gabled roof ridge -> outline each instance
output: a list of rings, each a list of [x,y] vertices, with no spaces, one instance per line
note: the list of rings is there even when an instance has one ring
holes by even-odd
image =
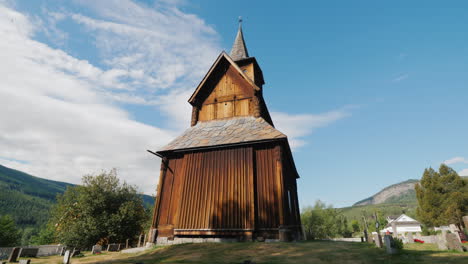
[[[217,58],[213,64],[196,89],[192,95],[189,99],[188,102],[192,104],[196,96],[207,80],[216,67],[220,62],[222,58],[225,58],[237,71],[243,78],[247,80],[248,83],[252,85],[255,90],[259,91],[261,89],[254,82],[254,81],[249,78],[240,68],[234,60],[223,50]]]

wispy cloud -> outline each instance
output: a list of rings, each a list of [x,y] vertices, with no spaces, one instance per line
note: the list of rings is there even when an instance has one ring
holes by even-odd
[[[466,159],[463,157],[456,157],[443,161],[444,164],[448,165],[460,163],[468,164],[468,159]]]
[[[468,176],[468,169],[464,169],[460,171],[457,173],[461,176]]]
[[[351,110],[355,107],[344,107],[344,108],[323,113],[317,114],[291,114],[280,112],[272,112],[271,115],[277,129],[284,133],[288,136],[292,148],[296,149],[307,144],[307,137],[313,133],[316,129],[328,126],[328,125],[351,115]]]
[[[397,83],[405,80],[409,78],[409,74],[402,74],[400,75],[399,75],[392,79],[392,82],[396,82]]]
[[[176,135],[175,131],[152,126],[133,120],[130,114],[113,102],[123,102],[144,105],[153,105],[162,110],[171,111],[168,100],[163,99],[170,93],[160,93],[140,92],[145,89],[154,91],[186,84],[190,87],[200,78],[202,70],[217,52],[216,34],[196,16],[185,14],[173,7],[162,13],[153,8],[146,8],[128,1],[119,1],[113,4],[96,1],[95,10],[103,12],[99,20],[76,15],[81,24],[92,31],[103,54],[101,60],[109,62],[106,69],[94,65],[88,61],[77,58],[60,49],[55,49],[34,39],[35,34],[45,26],[52,24],[57,27],[66,18],[58,13],[53,13],[55,21],[37,25],[35,18],[23,14],[4,4],[0,4],[0,58],[0,76],[5,76],[0,83],[0,120],[0,163],[41,177],[77,183],[84,174],[114,167],[120,169],[120,176],[132,184],[137,184],[145,193],[154,193],[159,165],[156,159],[144,150],[151,148],[157,148],[168,142]],[[50,28],[50,35],[57,35],[58,29]],[[193,48],[193,43],[203,43],[200,48]],[[182,31],[176,35],[166,31]],[[115,25],[120,25],[121,31],[117,31]],[[160,32],[165,36],[160,36],[154,32]],[[94,5],[91,1],[83,4]]]
[[[157,2],[156,6],[148,6],[128,0],[89,1],[75,0],[86,9],[92,9],[94,15],[74,13],[64,7],[59,10],[48,10],[45,6],[40,17],[26,15],[15,10],[9,2],[0,0],[0,59],[0,76],[6,76],[0,83],[0,120],[0,164],[16,168],[41,177],[69,182],[78,183],[82,175],[114,167],[120,169],[120,176],[132,184],[137,184],[145,193],[153,193],[157,182],[158,160],[144,151],[149,148],[155,149],[167,143],[183,129],[189,126],[190,106],[186,101],[221,49],[218,34],[198,16],[182,12],[177,6],[181,1],[167,1]],[[306,145],[314,130],[328,125],[350,115],[350,107],[317,114],[291,114],[273,111],[272,115],[277,128],[288,135],[294,148]],[[74,36],[60,26],[64,21],[74,23],[94,40],[99,56],[98,63],[87,61],[58,48],[53,48],[45,43],[35,40],[35,35],[41,31],[54,42],[60,43]],[[135,121],[120,103],[151,106],[172,121],[154,126]]]

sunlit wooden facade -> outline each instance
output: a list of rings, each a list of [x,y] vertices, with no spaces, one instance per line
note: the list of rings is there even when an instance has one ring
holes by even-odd
[[[286,241],[301,238],[301,228],[296,181],[299,177],[297,172],[286,135],[275,129],[263,97],[263,74],[255,58],[248,55],[240,27],[230,56],[223,51],[216,60],[189,100],[193,108],[190,128],[168,145],[153,153],[161,157],[162,161],[153,218],[150,242],[156,242],[160,238],[171,240],[178,237],[207,237],[236,238],[240,240],[265,239],[276,239]]]

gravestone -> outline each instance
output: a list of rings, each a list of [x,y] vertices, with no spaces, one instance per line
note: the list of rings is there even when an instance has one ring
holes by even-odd
[[[394,254],[398,253],[398,249],[396,248],[394,244],[393,237],[389,235],[385,235],[384,238],[384,240],[386,248],[386,252],[389,254]]]
[[[437,235],[436,238],[436,242],[439,249],[440,250],[446,250],[449,248],[447,247],[446,234],[447,234],[445,230],[443,230],[442,233]]]
[[[373,237],[372,233],[368,233],[368,235],[367,242],[370,243],[374,243],[373,238]]]
[[[30,264],[31,262],[31,260],[27,259],[29,260],[23,260],[25,259],[21,260],[20,259],[19,264]]]
[[[102,246],[100,245],[94,245],[92,248],[92,254],[100,254],[102,251]]]
[[[137,247],[141,247],[141,244],[143,243],[141,243],[143,235],[140,235],[138,239],[138,243]]]
[[[377,247],[382,248],[383,245],[381,236],[379,235],[381,234],[375,233],[377,234],[373,234],[374,241]]]
[[[408,234],[407,232],[407,243],[414,243],[414,240],[413,235],[410,231]]]
[[[8,257],[8,262],[15,262],[19,261],[16,259],[18,259],[21,248],[17,247],[15,247],[11,252],[9,258]]]
[[[64,254],[63,263],[64,264],[70,264],[71,252],[70,250],[66,250]]]
[[[457,234],[449,233],[447,235],[446,233],[447,248],[450,250],[454,250],[458,251],[463,252],[463,248],[462,245],[457,236]]]
[[[76,248],[72,251],[71,256],[72,257],[74,257],[81,254],[81,253],[80,249],[76,249]]]
[[[126,249],[129,248],[129,239],[126,239],[126,246],[125,247]]]
[[[468,214],[467,216],[463,216],[463,218],[462,218],[466,229],[468,230]]]
[[[62,247],[60,252],[60,256],[64,256],[64,255],[66,251],[66,247]]]
[[[39,248],[21,248],[19,255],[19,257],[37,257],[38,251],[39,253]]]
[[[115,252],[119,251],[120,247],[120,244],[109,244],[107,250],[107,251],[111,252]]]

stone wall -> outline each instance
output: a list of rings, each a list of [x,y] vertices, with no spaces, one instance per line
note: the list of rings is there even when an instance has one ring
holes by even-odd
[[[43,245],[39,246],[24,246],[20,248],[37,248],[39,249],[37,255],[38,257],[55,255],[59,255],[63,246],[57,245]],[[0,247],[0,259],[8,259],[8,257],[12,251],[14,247]]]
[[[352,242],[361,242],[361,238],[359,237],[357,238],[334,238],[331,240],[336,241]]]
[[[13,247],[0,247],[0,260],[7,259],[8,259],[8,258],[11,253],[13,249]]]

